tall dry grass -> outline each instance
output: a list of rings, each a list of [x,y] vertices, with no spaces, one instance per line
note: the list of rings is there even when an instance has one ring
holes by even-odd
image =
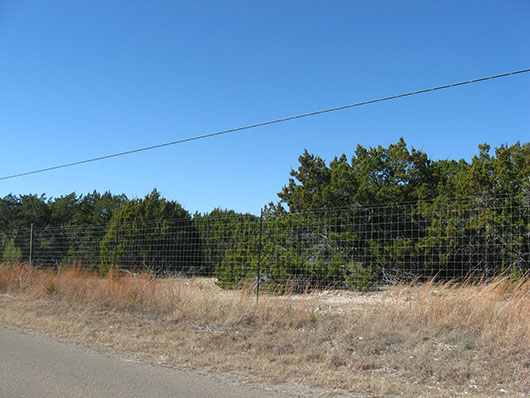
[[[21,326],[31,323],[33,318],[46,316],[45,331],[53,333],[54,322],[61,323],[61,334],[69,329],[73,339],[106,345],[175,365],[183,363],[208,370],[237,372],[278,381],[292,381],[329,388],[333,387],[370,395],[447,396],[463,393],[479,396],[525,396],[530,393],[530,285],[528,275],[515,280],[505,275],[489,282],[439,283],[433,282],[404,285],[398,284],[380,293],[363,296],[345,292],[324,296],[317,294],[272,296],[264,294],[258,302],[250,287],[235,292],[219,289],[211,280],[199,279],[155,278],[145,274],[110,273],[105,277],[74,267],[58,271],[36,269],[28,265],[2,265],[0,269],[0,298],[5,312],[0,320]],[[40,310],[24,317],[19,316],[38,306]],[[2,295],[16,300],[1,300]],[[71,328],[64,325],[71,320]]]
[[[398,296],[409,296],[413,299],[403,306],[391,306],[389,309],[395,317],[413,322],[435,333],[458,329],[467,331],[478,337],[477,343],[482,345],[493,344],[508,346],[522,343],[530,348],[530,285],[528,274],[516,279],[507,275],[503,275],[493,280],[485,282],[469,279],[461,283],[448,282],[442,283],[436,283],[432,280],[426,283],[394,287],[392,294]]]
[[[174,320],[185,318],[229,325],[256,323],[278,322],[282,325],[295,325],[312,317],[308,305],[274,300],[274,296],[262,296],[258,303],[250,286],[244,286],[238,293],[224,292],[215,285],[212,280],[191,278],[157,278],[144,273],[135,274],[111,271],[104,277],[98,273],[85,270],[77,265],[59,271],[36,269],[28,264],[0,267],[0,293],[4,292],[28,296],[37,299],[50,299],[75,303],[97,310],[110,309],[147,312],[148,314],[169,317]]]

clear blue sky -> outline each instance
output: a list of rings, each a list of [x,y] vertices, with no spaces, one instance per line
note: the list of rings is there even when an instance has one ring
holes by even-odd
[[[312,111],[530,67],[530,4],[529,0],[419,1],[138,1],[0,0],[0,177]],[[34,193],[57,197],[74,191],[79,194],[97,190],[142,197],[156,187],[165,197],[179,202],[188,210],[206,212],[218,207],[256,213],[288,182],[290,169],[298,166],[298,156],[306,149],[328,160],[345,152],[350,157],[357,145],[386,146],[403,136],[408,144],[424,151],[434,158],[471,159],[480,143],[499,144],[530,141],[530,73],[352,109],[98,162],[0,182],[0,195]]]

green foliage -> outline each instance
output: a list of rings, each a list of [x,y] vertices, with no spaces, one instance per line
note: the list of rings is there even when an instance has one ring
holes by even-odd
[[[361,203],[365,205],[384,202],[391,203],[431,198],[436,193],[437,183],[433,162],[429,160],[426,154],[413,148],[409,151],[404,140],[400,139],[397,144],[392,144],[387,148],[379,147],[366,149],[359,144],[350,162],[344,154],[327,165],[322,159],[305,151],[299,159],[300,165],[297,170],[293,170],[289,182],[278,195],[291,211],[349,206],[355,203]]]
[[[348,288],[358,291],[366,291],[372,289],[376,281],[376,278],[374,274],[373,269],[371,265],[365,266],[361,264],[355,263],[351,263],[346,265],[345,281],[346,281]]]
[[[215,268],[215,274],[217,278],[217,285],[224,288],[240,287],[244,282],[251,283],[254,273],[256,261],[256,256],[249,256],[249,253],[245,251],[238,246],[238,247],[227,250],[224,254],[221,261]]]
[[[15,196],[10,194],[0,200],[0,242],[6,242],[13,237],[18,247],[22,247],[22,257],[28,258],[30,226],[34,225],[33,246],[33,256],[34,262],[44,266],[56,266],[62,263],[80,263],[86,266],[97,266],[99,262],[99,243],[105,234],[108,222],[114,211],[128,201],[124,195],[101,194],[94,192],[90,194],[78,196],[74,193],[62,197],[49,199],[44,196],[28,195]]]
[[[402,138],[398,143],[387,147],[365,148],[359,145],[350,161],[345,155],[336,158],[327,165],[324,160],[306,151],[299,159],[300,164],[297,170],[292,170],[289,182],[278,195],[281,200],[266,207],[267,214],[279,220],[288,214],[291,218],[303,211],[319,209],[315,220],[299,219],[299,225],[292,226],[293,233],[288,242],[278,243],[284,251],[294,250],[298,256],[289,270],[324,283],[333,279],[337,285],[355,285],[354,280],[366,281],[357,286],[361,290],[380,280],[390,280],[394,277],[438,276],[448,278],[460,278],[480,268],[484,276],[498,274],[504,267],[513,265],[523,271],[528,269],[529,233],[528,213],[524,205],[530,205],[530,144],[501,145],[492,156],[489,145],[479,145],[479,153],[471,162],[448,160],[432,161],[424,153],[413,148],[409,149]],[[283,268],[281,261],[274,260],[274,267]],[[303,239],[312,243],[303,245]],[[345,210],[334,212],[338,207]]]
[[[257,228],[259,217],[249,214],[242,214],[226,210],[216,209],[211,212],[203,215],[199,213],[195,214],[193,218],[193,223],[199,233],[203,248],[203,264],[206,269],[213,270],[217,268],[216,272],[220,272],[220,264],[225,256],[234,256],[233,247],[240,243],[244,246],[247,240],[256,238]],[[240,241],[244,238],[245,242]]]
[[[56,293],[57,291],[55,282],[53,280],[48,283],[48,284],[45,288],[45,293],[49,295],[52,295]]]
[[[200,274],[202,270],[201,265],[202,256],[199,236],[188,212],[181,207],[179,203],[161,198],[158,191],[155,190],[144,198],[130,201],[114,213],[110,220],[107,232],[100,245],[100,268],[104,273],[111,267],[163,271],[177,273]]]
[[[232,211],[213,210],[213,212],[199,219],[196,216],[195,220],[199,225],[204,244],[206,248],[205,257],[206,263],[216,271],[214,273],[218,280],[218,285],[224,287],[233,287],[240,286],[243,282],[251,283],[256,271],[259,248],[259,218],[249,214],[238,214]]]
[[[4,263],[16,263],[21,261],[22,259],[22,253],[21,249],[16,247],[15,240],[11,238],[7,244],[3,251],[2,259]]]
[[[404,140],[400,139],[396,144],[392,144],[387,147],[368,148],[358,145],[350,161],[344,154],[334,159],[327,165],[324,160],[306,151],[299,158],[300,165],[297,170],[292,170],[289,182],[279,193],[280,203],[285,205],[292,211],[327,208],[348,207],[353,205],[388,204],[407,202],[431,201],[440,199],[469,198],[475,195],[517,195],[522,193],[524,187],[529,185],[530,169],[530,143],[521,144],[517,143],[511,146],[502,145],[495,149],[495,155],[490,155],[490,148],[487,144],[479,145],[479,154],[474,157],[471,164],[464,161],[445,160],[433,161],[424,153],[413,148],[409,150]],[[277,205],[271,204],[269,209],[280,209]]]

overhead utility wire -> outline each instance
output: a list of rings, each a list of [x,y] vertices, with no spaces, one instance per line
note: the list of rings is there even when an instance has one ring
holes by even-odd
[[[259,127],[312,116],[374,103],[395,99],[408,96],[440,90],[479,82],[523,73],[530,72],[530,68],[516,71],[477,79],[430,88],[391,96],[327,109],[274,120],[245,126],[178,140],[122,152],[55,166],[12,175],[0,177],[0,181],[49,171],[102,160],[131,154],[196,140],[227,134]]]

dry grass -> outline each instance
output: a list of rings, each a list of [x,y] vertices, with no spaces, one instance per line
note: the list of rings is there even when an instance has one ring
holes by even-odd
[[[38,270],[26,265],[0,266],[0,321],[6,324],[28,328],[85,344],[113,349],[175,366],[185,366],[232,375],[241,378],[279,383],[292,382],[334,390],[338,389],[368,396],[527,396],[530,392],[530,284],[528,276],[515,281],[505,276],[489,283],[441,284],[435,283],[396,285],[383,292],[367,295],[347,293],[275,296],[265,295],[257,302],[252,290],[224,291],[215,286],[211,280],[192,279],[152,278],[146,275],[119,275],[111,273],[105,277],[89,273],[75,267],[57,272]]]

